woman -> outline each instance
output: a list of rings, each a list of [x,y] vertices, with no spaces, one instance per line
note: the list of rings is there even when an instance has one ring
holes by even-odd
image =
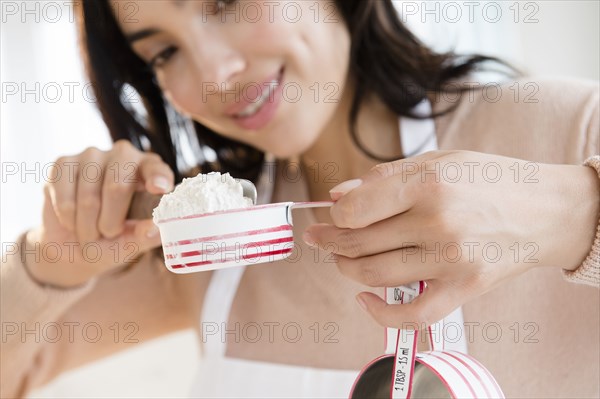
[[[463,305],[469,352],[489,368],[509,397],[598,396],[598,291],[563,281],[599,284],[600,244],[597,235],[600,191],[598,157],[582,163],[599,152],[598,85],[579,81],[517,81],[537,88],[533,101],[513,97],[506,83],[500,97],[462,85],[488,58],[434,54],[400,24],[390,1],[339,1],[333,2],[253,2],[253,11],[242,2],[127,1],[85,1],[82,6],[82,36],[90,77],[95,82],[100,108],[116,145],[108,152],[91,149],[57,161],[56,173],[70,165],[76,178],[56,178],[46,186],[43,225],[24,234],[19,252],[7,257],[2,269],[2,325],[24,328],[37,323],[76,327],[96,323],[104,333],[101,337],[30,341],[8,327],[2,351],[2,396],[19,396],[71,368],[125,348],[124,333],[141,342],[183,328],[195,327],[204,345],[204,357],[193,396],[345,396],[359,368],[381,353],[383,326],[429,325]],[[332,210],[299,212],[294,218],[297,252],[290,260],[215,273],[169,274],[158,251],[160,238],[145,209],[152,205],[132,201],[135,192],[168,193],[181,178],[199,171],[226,170],[235,176],[255,179],[268,201],[336,199]],[[418,281],[427,280],[427,291],[409,306],[385,306],[380,288]],[[143,111],[122,94],[125,83],[135,89],[143,100]],[[104,179],[87,179],[86,164],[101,165]],[[181,154],[194,150],[199,168],[186,169]],[[280,161],[271,173],[260,173],[271,155]],[[186,121],[193,121],[196,135],[181,135]],[[61,249],[52,259],[45,250],[51,243]]]

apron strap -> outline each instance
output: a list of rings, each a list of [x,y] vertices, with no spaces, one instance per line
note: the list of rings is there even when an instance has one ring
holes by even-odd
[[[205,297],[202,309],[201,328],[201,338],[205,356],[210,357],[224,357],[226,350],[226,341],[228,330],[233,331],[234,326],[228,326],[228,321],[231,308],[241,279],[245,270],[245,266],[236,267],[214,270]]]

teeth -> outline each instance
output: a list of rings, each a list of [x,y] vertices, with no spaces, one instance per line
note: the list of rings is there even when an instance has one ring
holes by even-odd
[[[279,85],[279,80],[275,80],[268,83],[268,88],[263,90],[261,97],[253,103],[249,104],[244,110],[235,116],[242,117],[248,117],[253,115],[258,112],[258,111],[264,104],[274,91]]]

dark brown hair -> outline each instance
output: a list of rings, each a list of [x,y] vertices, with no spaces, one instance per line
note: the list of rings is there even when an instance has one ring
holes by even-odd
[[[496,58],[479,55],[459,56],[453,53],[435,53],[415,37],[401,22],[391,0],[336,0],[335,3],[351,35],[350,73],[355,79],[356,90],[350,116],[351,133],[355,143],[369,156],[382,160],[369,152],[359,143],[354,127],[361,104],[366,95],[375,93],[393,111],[400,116],[418,117],[412,114],[412,108],[427,96],[427,92],[464,91],[468,88],[447,88],[447,83],[470,74],[490,61],[509,66]],[[174,171],[179,182],[183,172],[178,165],[181,144],[175,131],[185,125],[185,120],[173,110],[164,99],[151,70],[131,49],[116,22],[107,0],[84,0],[79,11],[81,45],[88,75],[94,87],[99,107],[113,140],[126,139],[141,149],[145,149],[144,143],[149,143],[149,149],[157,153]],[[225,138],[194,121],[193,126],[200,145],[211,148],[216,154],[216,161],[199,164],[200,171],[224,170],[237,177],[256,179],[265,155],[249,145]],[[123,98],[124,88],[128,85],[135,89],[144,106],[146,115],[142,118]],[[436,117],[450,110],[427,116]]]

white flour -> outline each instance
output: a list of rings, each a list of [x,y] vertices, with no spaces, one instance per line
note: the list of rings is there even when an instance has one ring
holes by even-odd
[[[164,195],[161,199],[159,205],[153,210],[153,219],[155,223],[161,220],[180,217],[207,213],[232,209],[245,208],[252,205],[251,199],[244,197],[241,184],[234,179],[227,173],[222,175],[218,172],[214,172],[207,174],[200,174],[195,177],[183,179],[182,183],[177,186],[173,192]]]

